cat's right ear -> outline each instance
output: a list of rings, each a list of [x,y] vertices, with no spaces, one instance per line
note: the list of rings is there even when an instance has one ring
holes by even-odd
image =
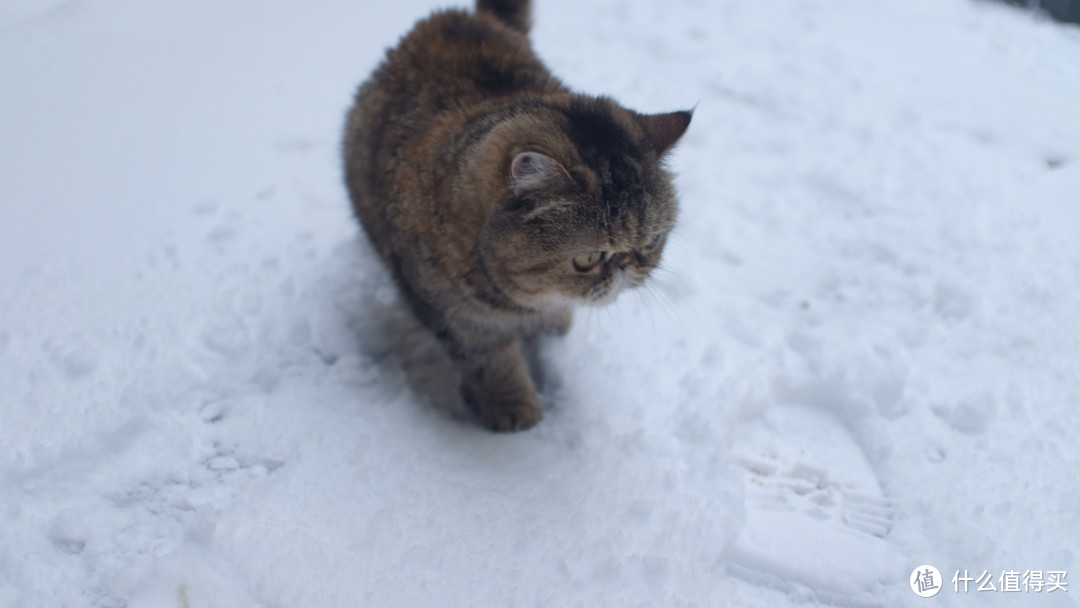
[[[528,151],[519,153],[513,158],[510,168],[511,187],[515,195],[520,195],[524,193],[548,187],[567,179],[567,172],[559,162],[543,154],[536,152]]]
[[[693,110],[673,112],[662,114],[638,115],[639,124],[645,132],[657,153],[661,156],[665,154],[674,146],[686,131],[691,121]]]

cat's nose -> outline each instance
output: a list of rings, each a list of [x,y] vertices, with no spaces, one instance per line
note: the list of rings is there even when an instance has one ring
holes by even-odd
[[[620,270],[625,270],[629,263],[631,257],[629,253],[624,252],[615,254],[611,258],[611,262],[615,264]]]

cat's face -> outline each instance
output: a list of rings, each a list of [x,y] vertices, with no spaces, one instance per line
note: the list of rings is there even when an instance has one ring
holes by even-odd
[[[582,193],[557,193],[543,203],[509,211],[507,224],[516,225],[517,229],[507,231],[491,243],[484,260],[500,287],[515,301],[533,308],[543,309],[572,304],[604,305],[611,302],[623,291],[643,284],[659,264],[670,232],[674,226],[677,205],[674,198],[662,191],[653,195],[645,195],[636,201],[608,204]],[[622,213],[614,213],[614,207],[622,207]]]
[[[584,125],[571,123],[568,134],[575,153],[529,145],[513,154],[509,164],[509,194],[494,218],[482,246],[484,263],[492,277],[510,298],[530,308],[547,309],[573,304],[604,305],[612,302],[624,290],[642,285],[659,265],[679,208],[669,175],[660,165],[661,156],[673,145],[689,123],[689,113],[643,117],[624,110],[633,121],[661,121],[659,126],[647,122],[645,128],[612,118],[610,113],[585,116]],[[655,125],[659,135],[650,134],[647,127]]]

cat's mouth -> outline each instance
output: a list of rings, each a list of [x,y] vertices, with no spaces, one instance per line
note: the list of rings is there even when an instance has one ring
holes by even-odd
[[[640,285],[642,280],[632,277],[625,271],[618,271],[611,282],[605,287],[590,293],[585,303],[592,306],[600,307],[608,305],[614,302],[623,291]]]

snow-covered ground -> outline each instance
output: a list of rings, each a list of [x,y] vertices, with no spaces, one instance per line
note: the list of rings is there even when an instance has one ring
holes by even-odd
[[[539,343],[546,417],[538,428],[516,436],[487,433],[463,412],[445,359],[411,319],[351,219],[338,168],[339,133],[351,94],[389,46],[435,3],[413,0],[373,7],[361,2],[3,0],[0,20],[0,607],[267,608],[530,606],[1072,606],[1080,601],[1080,347],[1080,31],[999,6],[961,0],[712,0],[537,0],[535,45],[556,73],[581,91],[610,94],[643,112],[698,107],[690,131],[674,157],[685,210],[657,282],[607,309],[583,312],[570,336]],[[951,576],[964,571],[1001,583],[1009,571],[1068,572],[1066,592],[953,592]],[[941,594],[922,600],[908,586],[913,568],[934,564],[946,578]]]

